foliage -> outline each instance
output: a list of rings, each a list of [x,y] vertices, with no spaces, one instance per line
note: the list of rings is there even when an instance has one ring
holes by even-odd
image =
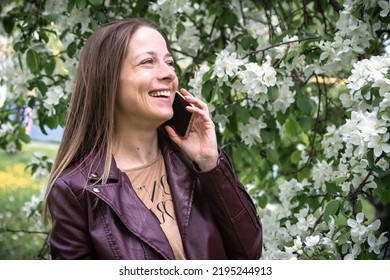
[[[387,206],[390,200],[389,152],[390,100],[390,59],[385,47],[389,39],[389,1],[355,0],[262,1],[252,0],[211,1],[183,0],[130,1],[76,0],[63,1],[43,0],[33,2],[16,0],[2,7],[1,18],[7,42],[11,47],[3,49],[0,81],[7,89],[7,94],[0,98],[0,148],[12,151],[20,149],[21,143],[30,141],[24,130],[26,115],[45,132],[45,127],[53,128],[63,125],[79,53],[86,39],[97,26],[112,19],[143,16],[159,24],[168,34],[176,60],[180,84],[208,102],[218,129],[218,142],[231,156],[240,177],[248,187],[261,215],[264,228],[264,259],[381,259],[388,239],[380,230],[380,222],[368,220],[362,202],[377,200]]]
[[[44,151],[52,158],[56,150],[56,146],[49,145],[45,142],[45,147],[32,143],[23,147],[23,152],[19,152],[12,154],[4,151],[0,152],[0,158],[2,159],[0,163],[0,259],[37,259],[48,258],[46,242],[48,235],[48,231],[42,226],[39,212],[41,201],[42,186],[44,185],[44,180],[32,177],[30,172],[26,167],[33,157]]]

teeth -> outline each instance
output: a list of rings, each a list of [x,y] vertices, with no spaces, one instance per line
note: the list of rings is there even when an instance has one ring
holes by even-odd
[[[150,96],[155,97],[159,97],[161,96],[168,97],[172,94],[171,93],[170,91],[155,91],[157,92],[153,92],[149,93]]]

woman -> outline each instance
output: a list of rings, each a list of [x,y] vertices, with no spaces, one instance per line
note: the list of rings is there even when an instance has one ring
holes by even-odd
[[[180,91],[193,106],[187,108],[195,117],[189,135],[185,138],[180,138],[172,128],[162,125],[173,116],[172,104],[178,84],[174,63],[165,35],[154,25],[144,19],[126,19],[112,22],[100,27],[87,41],[82,52],[64,134],[50,177],[45,201],[53,221],[50,242],[52,259],[257,259],[261,257],[262,239],[262,229],[252,202],[241,183],[237,179],[226,156],[217,146],[214,124],[210,118],[207,105],[184,90]]]

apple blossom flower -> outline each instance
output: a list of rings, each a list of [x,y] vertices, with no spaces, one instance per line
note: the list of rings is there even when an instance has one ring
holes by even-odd
[[[390,10],[390,2],[388,1],[379,1],[378,4],[382,9],[380,13],[381,18],[382,17],[386,17],[388,14]]]
[[[359,244],[347,244],[349,243],[345,244],[344,243],[343,247],[347,247],[349,251],[349,253],[344,256],[344,260],[353,260],[360,254],[361,250],[361,248]]]
[[[261,129],[265,128],[268,126],[263,122],[262,118],[256,119],[252,117],[250,117],[247,124],[239,123],[239,127],[238,128],[240,132],[241,137],[246,145],[251,146],[255,145],[257,143],[261,143],[263,142],[262,138],[260,134]]]
[[[242,59],[238,58],[237,53],[234,52],[230,53],[227,49],[223,50],[218,54],[217,53],[217,58],[215,62],[215,67],[213,72],[211,78],[217,77],[220,84],[227,82],[229,77],[233,77],[239,70],[239,67],[243,65],[243,64],[247,61]]]
[[[275,112],[279,112],[280,111],[283,113],[285,113],[288,108],[295,102],[295,92],[291,91],[289,87],[285,86],[281,86],[280,88],[279,86],[279,95],[277,99],[272,104],[275,111]]]
[[[373,148],[374,150],[374,154],[377,158],[378,157],[383,153],[387,154],[388,153],[390,152],[390,144],[386,142],[388,142],[390,135],[389,133],[386,133],[381,136],[377,135],[372,135],[371,139],[370,140],[367,144],[368,149],[369,148]]]
[[[49,111],[49,115],[54,115],[55,113],[55,105],[59,104],[60,100],[60,99],[64,97],[64,93],[63,89],[59,86],[53,86],[55,87],[51,87],[46,94],[46,98],[43,101],[43,106]]]
[[[204,64],[202,64],[194,73],[193,77],[190,80],[188,84],[189,87],[191,87],[191,92],[194,96],[201,97],[201,92],[203,80],[202,80],[205,73],[207,73],[210,69],[210,67],[208,65]]]
[[[16,126],[11,125],[11,123],[7,122],[6,123],[2,123],[0,127],[0,137],[6,136],[6,135],[10,134],[14,134],[14,130],[16,129]]]
[[[321,188],[324,192],[326,189],[326,182],[328,182],[333,181],[334,177],[334,173],[333,168],[332,166],[333,162],[327,162],[324,160],[317,162],[313,168],[312,175],[313,173],[314,186],[313,184],[314,189],[318,189]]]
[[[320,241],[320,236],[318,235],[314,236],[310,236],[306,237],[304,242],[305,244],[308,248],[315,247]]]
[[[380,254],[381,247],[388,241],[388,238],[384,235],[388,233],[387,232],[383,232],[377,239],[375,236],[376,235],[370,234],[368,237],[368,243],[370,247],[369,250],[369,252],[373,252],[372,251],[376,254]]]
[[[309,214],[310,209],[307,205],[307,207],[302,209],[296,214],[293,215],[298,219],[298,222],[296,224],[298,229],[302,231],[302,232],[306,232],[308,229],[313,227],[316,221],[316,220],[313,214]]]
[[[356,220],[352,219],[348,219],[347,222],[348,225],[351,229],[351,237],[355,238],[359,238],[357,239],[360,240],[367,234],[367,230],[366,225],[365,227],[363,223],[365,218],[364,215],[364,213],[361,212],[356,215]]]

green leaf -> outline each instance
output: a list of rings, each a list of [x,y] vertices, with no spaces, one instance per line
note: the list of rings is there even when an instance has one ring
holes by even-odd
[[[237,104],[233,104],[229,106],[229,108],[231,111],[235,111],[237,116],[237,121],[240,123],[247,123],[249,119],[250,115],[248,109],[241,106]]]
[[[243,37],[240,42],[241,42],[241,46],[246,50],[252,48],[256,46],[256,40],[254,39],[250,36],[243,36]]]
[[[348,177],[342,176],[344,177],[340,177],[335,180],[335,184],[338,186],[339,186],[345,182],[347,178]]]
[[[93,6],[97,7],[103,4],[103,0],[88,0],[89,3]]]
[[[267,149],[266,152],[267,157],[271,162],[275,163],[279,161],[279,155],[275,150],[271,149]]]
[[[46,119],[46,123],[47,127],[50,127],[48,128],[53,129],[57,128],[58,124],[58,120],[57,118],[53,116],[54,117],[47,117]]]
[[[26,134],[26,131],[24,127],[23,126],[19,126],[17,131],[17,135],[19,139],[20,140],[25,143],[30,143],[31,140],[30,136]]]
[[[299,122],[300,122],[302,130],[302,131],[307,132],[311,130],[312,129],[312,125],[313,121],[311,117],[305,117],[301,118]]]
[[[384,204],[386,204],[390,203],[390,190],[386,190],[388,191],[384,191],[381,196],[380,199]]]
[[[237,115],[233,114],[229,116],[228,119],[229,120],[227,124],[226,123],[226,127],[231,133],[236,134],[237,134],[238,128],[238,126],[236,116]]]
[[[56,66],[56,62],[54,58],[52,56],[51,59],[50,57],[46,63],[45,62],[44,68],[47,75],[50,76],[52,75],[54,71]]]
[[[223,9],[221,5],[220,4],[220,3],[215,2],[209,6],[209,11],[211,15],[214,14],[219,17],[220,16],[223,14]]]
[[[265,143],[271,143],[276,140],[277,136],[277,135],[276,131],[267,129],[263,129],[262,131],[261,129],[261,136]]]
[[[49,41],[49,39],[45,31],[38,31],[39,37],[40,39],[44,41],[44,43],[48,43]]]
[[[178,38],[179,36],[180,38],[181,34],[183,34],[186,28],[185,27],[181,22],[178,22],[177,26],[176,27],[176,32]]]
[[[270,102],[274,102],[279,96],[278,86],[277,88],[277,86],[273,86],[273,87],[268,88],[268,97],[270,101]]]
[[[291,154],[290,158],[291,162],[295,164],[299,162],[301,158],[301,152],[297,150],[296,150]]]
[[[268,202],[268,198],[264,195],[260,197],[259,197],[257,201],[260,207],[264,209],[267,205],[269,201]]]
[[[287,113],[282,113],[280,110],[277,114],[277,118],[278,122],[282,125],[285,124],[290,114],[289,108],[286,112]]]
[[[339,245],[342,245],[346,243],[350,238],[350,231],[346,230],[348,231],[343,232],[338,238],[337,241]]]
[[[368,160],[369,166],[371,168],[375,167],[375,158],[374,151],[373,149],[369,149],[367,153],[366,159]]]
[[[335,223],[340,226],[347,226],[347,222],[348,218],[344,213],[338,213],[340,214],[335,217]]]
[[[10,16],[7,16],[3,18],[3,23],[4,29],[7,33],[9,35],[11,34],[14,28],[15,23],[14,22],[14,18]]]
[[[329,216],[334,216],[336,214],[339,209],[340,205],[340,201],[338,200],[332,200],[326,205],[325,210],[323,214],[323,217],[326,222],[329,222]]]
[[[39,57],[37,53],[34,50],[30,49],[27,52],[26,61],[27,65],[32,73],[36,73],[38,71],[39,67]]]
[[[311,102],[310,101],[309,97],[304,95],[301,91],[297,91],[297,95],[296,99],[298,108],[305,113],[310,114],[312,110]]]
[[[285,62],[289,64],[292,60],[297,54],[297,53],[296,51],[292,51],[290,52],[286,55]]]
[[[339,190],[339,187],[334,183],[328,183],[327,185],[327,189],[328,193],[332,194],[336,194]]]
[[[234,28],[237,24],[238,20],[237,16],[229,9],[225,9],[224,13],[221,17],[221,19],[223,23],[228,25],[230,28]]]
[[[87,5],[87,0],[77,0],[76,5],[76,6],[79,10],[83,10]]]
[[[73,9],[75,5],[76,1],[77,0],[70,0],[68,1],[67,10],[69,14]]]
[[[293,137],[293,138],[297,136],[298,135],[300,131],[300,127],[296,120],[293,118],[289,118],[286,123],[285,130],[285,136]]]
[[[99,20],[97,21],[102,23],[106,22],[106,15],[103,13],[99,11],[99,12],[96,13],[96,19]]]
[[[41,93],[43,94],[41,95],[45,95],[48,89],[48,88],[45,83],[41,80],[37,80],[36,83],[36,85]]]
[[[75,54],[77,50],[77,46],[76,42],[73,42],[69,44],[66,51],[67,51],[68,56],[72,58]]]
[[[210,102],[213,96],[212,94],[213,92],[214,87],[216,86],[214,82],[210,80],[207,80],[202,86],[202,95],[208,103],[209,102]]]
[[[20,51],[24,52],[22,51],[23,45],[21,42],[16,42],[13,46],[13,48],[16,52]]]

